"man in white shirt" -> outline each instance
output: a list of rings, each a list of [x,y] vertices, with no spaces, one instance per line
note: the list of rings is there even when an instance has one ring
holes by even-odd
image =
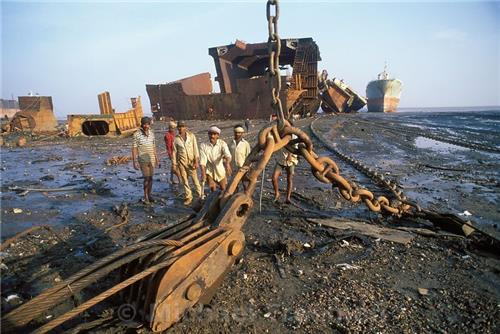
[[[243,137],[245,132],[242,125],[236,125],[234,128],[234,138],[231,142],[229,148],[230,148],[230,152],[232,156],[232,163],[231,163],[233,170],[237,170],[243,166],[246,159],[249,154],[250,154],[251,150],[250,144]],[[245,177],[242,181],[243,189],[246,189],[246,185],[248,184],[248,181]]]
[[[238,169],[242,167],[247,157],[250,153],[251,149],[250,145],[246,139],[244,139],[244,135],[245,131],[241,125],[236,125],[234,128],[234,138],[230,144],[230,151],[232,158],[232,165],[233,169]]]
[[[217,126],[211,126],[208,131],[209,142],[200,144],[200,162],[202,178],[203,181],[207,180],[209,187],[212,192],[216,190],[217,186],[219,186],[221,190],[225,190],[227,183],[227,179],[232,173],[230,162],[231,162],[231,154],[227,145],[226,142],[219,138],[221,131]]]

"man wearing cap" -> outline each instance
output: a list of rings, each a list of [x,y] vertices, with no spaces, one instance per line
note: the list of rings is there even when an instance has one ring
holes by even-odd
[[[202,192],[197,173],[197,171],[199,164],[199,152],[196,137],[193,133],[187,130],[186,125],[184,121],[179,121],[177,125],[178,129],[178,134],[175,138],[173,143],[172,166],[178,170],[184,188],[185,196],[184,204],[187,205],[191,204],[193,197],[188,178],[190,176],[195,186],[196,191],[199,197],[202,198]]]
[[[166,149],[167,154],[171,162],[170,177],[170,181],[173,185],[178,183],[180,178],[179,177],[178,171],[173,166],[172,160],[173,154],[173,143],[175,139],[175,131],[177,127],[177,125],[175,121],[170,121],[169,124],[168,131],[166,132],[164,137]],[[174,179],[174,174],[176,177],[176,179]]]
[[[234,128],[234,138],[230,144],[230,152],[232,156],[232,167],[236,170],[243,166],[244,163],[251,150],[250,144],[243,138],[245,131],[241,125],[236,125]]]
[[[207,180],[209,187],[212,192],[215,191],[218,185],[221,190],[225,190],[227,183],[227,177],[231,175],[231,154],[226,142],[219,138],[221,131],[217,126],[211,126],[208,130],[209,143],[202,143],[200,147],[200,161],[202,176],[202,180]]]
[[[148,116],[141,118],[141,128],[133,134],[132,157],[133,165],[136,170],[141,169],[144,179],[144,202],[149,203],[153,201],[151,194],[152,188],[154,168],[159,166],[159,161],[157,157],[154,133],[150,130],[151,120]]]

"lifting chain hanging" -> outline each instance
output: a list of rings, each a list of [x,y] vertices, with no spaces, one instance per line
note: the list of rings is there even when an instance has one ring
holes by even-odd
[[[355,202],[362,201],[367,205],[369,209],[376,212],[380,211],[391,214],[401,214],[409,208],[407,205],[401,204],[397,206],[391,206],[389,201],[386,197],[382,196],[375,198],[371,192],[365,189],[358,189],[350,184],[347,180],[340,176],[338,168],[334,161],[327,157],[319,157],[312,149],[312,143],[308,135],[296,128],[291,126],[285,117],[282,104],[280,97],[281,87],[281,79],[279,65],[279,60],[281,49],[281,40],[278,33],[279,5],[278,0],[268,0],[266,7],[266,15],[268,26],[268,51],[269,59],[268,80],[271,92],[272,100],[272,106],[275,111],[278,118],[278,122],[277,127],[268,128],[267,134],[272,134],[274,138],[274,146],[273,153],[286,145],[286,149],[295,154],[300,155],[311,165],[313,175],[320,181],[324,183],[332,183],[333,187],[338,187],[340,192],[345,199]],[[267,151],[266,144],[262,137],[259,142],[259,146],[265,151]],[[292,135],[298,136],[298,139],[291,140]],[[272,16],[272,7],[275,7],[274,14]]]
[[[280,98],[281,86],[281,78],[279,64],[280,66],[281,40],[278,33],[279,5],[278,0],[268,0],[266,8],[266,16],[268,24],[268,42],[267,42],[269,59],[268,76],[269,74],[268,81],[271,92],[272,100],[272,106],[275,111],[278,118],[278,125],[280,130],[284,128],[285,115],[284,115],[282,103]],[[272,8],[274,5],[274,15],[272,15]]]

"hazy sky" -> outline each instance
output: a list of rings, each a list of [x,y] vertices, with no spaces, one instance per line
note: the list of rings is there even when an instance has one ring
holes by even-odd
[[[97,94],[105,90],[111,93],[112,102],[117,111],[125,111],[129,105],[129,97],[141,95],[146,113],[151,112],[144,84],[166,82],[203,72],[209,72],[215,77],[214,61],[208,54],[208,48],[233,43],[237,38],[249,42],[267,41],[267,26],[265,16],[266,1],[188,1],[140,1],[95,1],[70,2],[60,1],[2,1],[1,25],[2,29],[2,98],[25,95],[30,91],[44,95],[52,95],[57,116],[81,113],[99,113]],[[322,59],[318,69],[327,69],[331,77],[341,77],[363,96],[368,82],[376,77],[387,60],[390,73],[404,82],[400,107],[411,107],[500,105],[500,6],[498,2],[388,2],[290,1],[282,0],[278,32],[282,38],[313,37],[319,46]]]

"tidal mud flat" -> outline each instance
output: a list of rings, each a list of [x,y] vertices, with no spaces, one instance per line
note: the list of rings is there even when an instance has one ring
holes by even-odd
[[[497,255],[480,250],[467,238],[434,229],[428,222],[399,220],[372,213],[362,204],[348,202],[334,189],[315,180],[303,159],[297,166],[293,204],[274,203],[270,179],[274,164],[272,160],[266,169],[261,213],[257,204],[244,229],[247,245],[242,258],[229,272],[209,305],[196,307],[168,331],[174,333],[207,332],[409,332],[498,332],[500,313],[499,259]],[[112,139],[94,137],[48,142],[33,142],[22,148],[2,149],[2,241],[32,226],[48,225],[16,239],[2,250],[2,313],[7,312],[94,261],[132,242],[141,236],[189,215],[192,210],[183,206],[179,192],[168,184],[168,164],[163,153],[162,166],[156,173],[153,191],[161,201],[150,207],[141,204],[142,180],[130,164],[106,165],[107,158],[130,155],[130,138]],[[493,235],[498,232],[499,154],[472,149],[429,138],[429,134],[458,138],[499,148],[498,113],[484,114],[483,118],[466,114],[400,114],[395,115],[363,114],[323,117],[313,123],[324,139],[346,154],[354,157],[400,183],[408,197],[423,206],[469,218]],[[123,320],[119,313],[120,299],[116,295],[65,326],[81,332],[149,332],[142,324]],[[435,232],[431,237],[410,231],[411,242],[393,242],[349,230],[342,230],[326,226],[327,221],[344,223],[355,222],[390,228],[401,227],[424,228]],[[341,175],[378,194],[391,195],[314,139],[315,148],[320,155],[326,155],[338,162]],[[200,141],[205,141],[208,122],[192,121],[190,125]],[[43,323],[75,305],[66,303],[37,319],[35,323]],[[166,124],[158,122],[154,126],[160,153],[164,150],[162,135]],[[255,132],[267,123],[256,121],[248,136],[251,143],[255,141]],[[224,137],[230,136],[234,122],[220,122]],[[295,124],[310,134],[311,119],[302,119]],[[66,191],[20,191],[19,187],[26,189],[72,188]],[[113,279],[108,279],[99,285],[113,285]],[[84,290],[74,301],[86,296]]]

